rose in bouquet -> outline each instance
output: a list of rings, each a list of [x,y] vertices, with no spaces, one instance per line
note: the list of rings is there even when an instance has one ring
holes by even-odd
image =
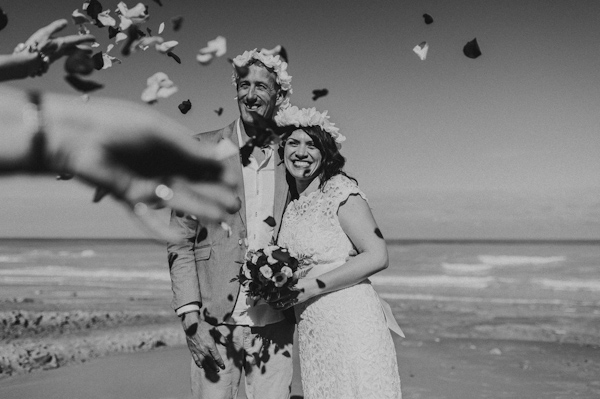
[[[273,245],[257,250],[249,250],[238,276],[231,281],[239,281],[241,285],[247,287],[249,296],[255,299],[261,298],[270,301],[279,296],[283,290],[289,289],[294,285],[297,280],[297,272],[304,266],[310,264],[308,258],[303,256],[296,258],[292,256],[287,249]]]

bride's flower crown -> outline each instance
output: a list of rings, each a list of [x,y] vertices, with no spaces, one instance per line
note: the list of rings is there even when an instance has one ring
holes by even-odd
[[[259,61],[267,67],[275,72],[276,76],[276,82],[278,83],[282,90],[286,92],[286,100],[292,92],[291,82],[292,78],[287,72],[288,64],[277,55],[266,54],[263,50],[259,51],[255,49],[250,51],[246,51],[242,54],[237,56],[232,60],[235,66],[240,67],[245,67],[254,59]],[[232,79],[235,86],[237,77],[235,71],[234,71]]]
[[[274,119],[278,126],[288,126],[305,127],[316,126],[320,128],[331,135],[336,143],[338,149],[341,148],[341,145],[347,138],[339,132],[339,128],[329,121],[328,110],[321,113],[316,110],[316,108],[304,108],[300,109],[296,106],[291,106],[285,109],[281,109],[277,114]]]

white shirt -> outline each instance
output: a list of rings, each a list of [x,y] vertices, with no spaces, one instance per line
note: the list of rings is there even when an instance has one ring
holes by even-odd
[[[263,221],[269,216],[274,217],[273,213],[275,186],[275,160],[274,149],[270,146],[265,149],[265,158],[260,166],[254,156],[249,156],[250,164],[242,168],[246,210],[246,224],[248,235],[248,249],[259,249],[268,246],[272,240],[274,228]],[[262,300],[257,304],[246,295],[246,288],[242,286],[236,302],[232,316],[224,323],[229,324],[256,326],[263,326],[283,320],[285,318],[280,311],[276,311]],[[238,119],[236,126],[239,145],[243,147],[241,127],[241,120]]]

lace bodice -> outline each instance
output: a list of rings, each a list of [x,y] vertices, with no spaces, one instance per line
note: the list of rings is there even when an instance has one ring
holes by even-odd
[[[337,215],[340,205],[347,200],[350,195],[359,195],[366,200],[366,196],[352,180],[342,175],[336,175],[329,180],[321,190],[317,190],[288,203],[282,222],[282,226],[278,241],[279,245],[287,248],[293,256],[303,255],[310,256],[315,265],[337,263],[343,263],[354,246],[341,228]]]
[[[297,325],[298,343],[304,398],[309,399],[401,399],[401,387],[393,341],[377,294],[369,282],[366,280],[353,286],[314,297],[295,306]],[[341,227],[337,214],[340,207],[351,195],[359,195],[366,200],[365,196],[353,181],[341,174],[330,179],[321,190],[317,190],[290,203],[287,208],[283,218],[278,244],[289,249],[293,256],[303,255],[310,256],[313,263],[312,268],[305,277],[319,275],[344,264],[353,246]]]

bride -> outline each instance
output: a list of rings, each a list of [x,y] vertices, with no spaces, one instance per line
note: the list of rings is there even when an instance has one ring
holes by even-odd
[[[388,266],[386,245],[363,194],[356,181],[342,170],[346,160],[338,151],[345,138],[328,118],[327,112],[319,113],[315,108],[303,109],[293,106],[279,113],[275,120],[279,126],[298,126],[287,139],[282,149],[285,166],[295,181],[296,197],[286,208],[277,244],[287,248],[293,256],[303,255],[311,257],[312,265],[302,275],[291,294],[278,299],[272,306],[284,309],[293,306],[296,313],[302,383],[306,399],[366,399],[401,398],[401,387],[394,344],[387,325],[397,326],[386,303],[382,303],[367,278]],[[348,253],[354,250],[359,254],[348,259]]]

